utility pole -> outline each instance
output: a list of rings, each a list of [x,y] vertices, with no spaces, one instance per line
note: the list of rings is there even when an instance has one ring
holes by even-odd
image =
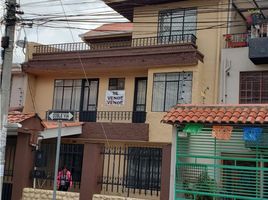
[[[2,47],[4,51],[2,55],[3,57],[2,71],[1,86],[0,95],[1,107],[0,112],[1,116],[0,123],[0,198],[2,197],[3,179],[4,175],[5,157],[6,142],[7,136],[7,131],[6,129],[8,121],[8,114],[10,97],[11,77],[12,63],[13,57],[14,39],[16,20],[16,10],[18,6],[16,3],[16,0],[7,0],[6,3],[5,27],[5,35],[2,39]]]

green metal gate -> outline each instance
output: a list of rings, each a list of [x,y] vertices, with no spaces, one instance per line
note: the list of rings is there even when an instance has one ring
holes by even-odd
[[[181,200],[185,199],[208,200],[217,199],[224,200],[259,200],[268,199],[268,129],[263,129],[261,141],[257,142],[245,142],[243,138],[243,129],[238,127],[234,128],[232,135],[230,140],[220,140],[212,137],[212,127],[207,127],[197,134],[189,135],[183,135],[177,134],[176,169],[175,194],[175,200]]]

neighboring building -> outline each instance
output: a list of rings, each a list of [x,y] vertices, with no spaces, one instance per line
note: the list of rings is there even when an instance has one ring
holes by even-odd
[[[259,200],[268,199],[267,180],[268,167],[267,163],[268,109],[268,92],[267,88],[268,84],[268,43],[267,14],[266,9],[267,1],[233,1],[230,6],[233,11],[229,16],[230,28],[224,38],[225,45],[221,51],[221,62],[219,90],[219,104],[205,105],[198,104],[176,105],[163,117],[162,122],[173,126],[171,177],[171,194],[174,200],[189,199],[224,199],[233,200],[237,199],[250,200]],[[250,21],[250,12],[259,10],[256,16],[252,15],[253,22]],[[240,20],[240,26],[233,24]],[[253,21],[257,15],[257,21]]]
[[[36,112],[45,121],[47,110],[74,110],[78,112],[79,122],[83,122],[81,134],[75,129],[76,135],[70,135],[70,129],[66,130],[66,136],[62,138],[61,165],[66,164],[73,174],[75,184],[72,190],[80,191],[81,200],[90,199],[95,194],[121,195],[149,199],[173,200],[174,193],[173,184],[170,191],[170,172],[172,132],[172,127],[161,123],[163,114],[176,104],[210,104],[217,103],[219,91],[220,63],[221,50],[223,47],[222,36],[239,29],[231,23],[225,28],[209,28],[204,26],[204,22],[208,23],[208,19],[214,19],[210,27],[218,27],[222,22],[230,19],[241,19],[232,10],[228,0],[191,0],[185,1],[161,0],[147,1],[143,3],[134,1],[106,1],[106,3],[134,23],[121,23],[114,25],[108,24],[82,35],[84,42],[80,43],[57,44],[51,45],[39,45],[35,47],[35,52],[23,66],[23,71],[27,73],[29,89],[26,93],[24,112]],[[54,168],[55,139],[44,139],[41,144],[41,151],[51,162],[45,162],[38,167],[44,174],[38,177],[36,187],[43,188],[51,188]],[[49,131],[52,136],[57,129]],[[25,173],[32,173],[33,169],[29,169]],[[16,197],[20,194],[17,190]]]
[[[21,65],[19,64],[13,64],[12,69],[11,87],[10,100],[10,109],[13,110],[18,110],[16,109],[22,110],[25,102],[25,96],[27,88],[26,74],[22,72]],[[1,72],[0,70],[0,74],[1,76]]]
[[[225,46],[222,50],[221,57],[221,74],[219,102],[226,104],[259,104],[268,103],[268,36],[268,20],[264,17],[268,15],[265,9],[261,8],[267,4],[267,2],[259,1],[261,13],[265,16],[260,15],[260,20],[256,22],[256,25],[248,25],[248,31],[246,24],[233,32],[224,36],[225,42]],[[238,13],[246,19],[251,15],[249,11],[244,9],[245,5],[237,4]]]
[[[173,154],[171,186],[175,200],[188,199],[203,199],[207,200],[218,199],[224,199],[233,200],[237,199],[250,200],[261,200],[268,199],[268,191],[267,184],[268,180],[267,149],[268,145],[267,141],[268,133],[268,104],[258,105],[259,104],[243,105],[235,104],[237,105],[176,105],[170,112],[164,116],[163,122],[173,125]]]

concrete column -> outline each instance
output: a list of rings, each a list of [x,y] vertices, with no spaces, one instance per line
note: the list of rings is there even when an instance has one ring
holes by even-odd
[[[171,145],[165,145],[167,146],[163,146],[162,151],[162,156],[161,181],[161,185],[160,200],[167,200],[169,199],[170,187],[170,173],[171,155]]]
[[[80,200],[87,200],[92,199],[93,195],[96,194],[100,194],[101,190],[101,185],[98,185],[98,176],[102,176],[103,160],[101,153],[101,150],[103,146],[102,144],[90,144],[90,143],[84,145],[83,161],[81,179],[80,196]]]
[[[17,200],[21,199],[22,195],[22,192],[25,187],[32,187],[32,184],[31,173],[33,169],[34,161],[34,154],[33,147],[30,146],[29,143],[31,135],[30,134],[22,133],[18,133],[17,140],[15,157],[14,164],[13,178],[12,195],[12,200]]]

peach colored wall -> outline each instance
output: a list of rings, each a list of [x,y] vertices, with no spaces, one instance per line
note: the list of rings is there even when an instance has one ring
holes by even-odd
[[[105,75],[107,76],[102,75],[93,77],[87,77],[90,78],[99,78],[99,86],[98,107],[98,111],[132,111],[133,109],[134,92],[135,82],[135,77],[147,77],[147,73],[139,72],[135,73],[126,73],[124,75],[117,73],[118,74],[108,73],[112,75]],[[53,105],[54,83],[54,79],[64,79],[61,77],[48,77],[45,76],[41,77],[37,77],[35,81],[33,81],[35,77],[31,77],[30,84],[34,91],[33,95],[35,104],[35,110],[40,116],[43,120],[45,117],[45,112],[51,109]],[[108,88],[109,78],[125,78],[125,104],[122,106],[111,106],[105,104],[105,98],[106,92]],[[28,93],[27,104],[24,111],[27,112],[34,111],[31,101],[30,96]],[[71,78],[63,77],[66,79],[81,79],[85,78],[81,76],[79,77],[69,77]]]
[[[210,88],[206,93],[205,103],[217,103],[218,90],[219,76],[218,76],[220,64],[220,50],[222,47],[223,35],[226,34],[227,28],[223,28],[205,29],[211,26],[219,25],[223,23],[222,21],[227,21],[228,14],[227,10],[228,6],[228,0],[209,0],[205,1],[201,0],[193,0],[191,1],[184,1],[180,2],[157,5],[146,6],[140,7],[135,8],[134,13],[134,23],[133,38],[157,36],[158,26],[158,15],[159,11],[169,9],[184,8],[191,7],[195,7],[199,8],[197,18],[198,23],[197,30],[197,43],[198,49],[204,56],[204,66],[200,72],[200,92],[205,90],[208,86]],[[226,9],[226,12],[215,12],[207,13],[208,9],[217,10],[222,10]],[[200,23],[210,21],[219,21],[216,23]]]
[[[24,112],[27,113],[32,112],[36,112],[35,109],[35,105],[34,100],[35,102],[36,84],[36,77],[28,74],[26,78],[26,82],[27,87],[25,97]]]
[[[200,83],[199,76],[200,70],[198,69],[202,68],[202,64],[200,62],[198,66],[179,67],[181,66],[167,67],[163,68],[149,69],[148,74],[147,100],[147,118],[146,123],[150,123],[150,131],[149,138],[151,142],[171,142],[172,138],[172,126],[160,123],[161,120],[165,113],[166,112],[152,112],[151,106],[152,106],[153,84],[153,77],[154,73],[175,72],[193,72],[192,93],[192,103],[201,103],[202,99],[200,91]]]

